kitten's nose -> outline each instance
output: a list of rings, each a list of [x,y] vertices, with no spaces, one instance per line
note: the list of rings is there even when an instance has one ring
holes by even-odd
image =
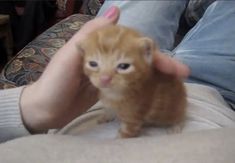
[[[110,75],[102,75],[100,78],[100,80],[101,84],[105,86],[106,85],[107,85],[111,82],[112,78],[112,76]]]

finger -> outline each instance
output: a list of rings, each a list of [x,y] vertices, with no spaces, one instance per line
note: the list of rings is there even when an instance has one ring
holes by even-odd
[[[155,52],[157,53],[154,58],[154,64],[157,69],[164,73],[171,75],[173,75],[180,78],[187,78],[189,76],[190,72],[189,67],[180,62],[166,55],[159,52]]]

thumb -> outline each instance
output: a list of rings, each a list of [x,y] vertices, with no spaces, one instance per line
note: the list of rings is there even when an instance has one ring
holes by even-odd
[[[111,23],[116,24],[119,19],[120,13],[120,11],[118,7],[114,6],[111,7],[106,11],[105,12],[103,15],[103,17],[104,17],[110,20],[110,22],[113,22]]]

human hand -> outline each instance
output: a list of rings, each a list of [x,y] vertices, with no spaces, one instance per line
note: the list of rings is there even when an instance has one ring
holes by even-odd
[[[104,15],[88,22],[55,54],[48,65],[40,78],[34,83],[28,86],[23,90],[20,103],[22,116],[25,126],[33,133],[39,133],[52,128],[58,128],[62,127],[92,106],[97,100],[97,93],[85,76],[83,74],[81,64],[81,56],[77,48],[77,44],[85,39],[88,33],[111,24],[115,24],[119,17],[119,9],[116,7],[111,7]]]
[[[154,64],[156,68],[157,69],[162,72],[166,74],[167,74],[180,78],[186,78],[188,77],[190,73],[190,68],[189,70],[188,66],[187,66],[180,62],[168,56],[167,55],[160,52],[155,52],[157,53],[154,57]]]

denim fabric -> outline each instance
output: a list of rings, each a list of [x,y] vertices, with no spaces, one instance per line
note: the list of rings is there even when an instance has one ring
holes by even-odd
[[[174,57],[181,60],[190,67],[191,71],[191,75],[188,82],[193,82],[208,85],[213,87],[217,89],[223,96],[228,102],[235,103],[235,72],[234,74],[235,66],[235,30],[234,26],[235,22],[235,1],[216,1],[210,5],[200,20],[188,33],[182,41],[174,51],[175,54]]]
[[[195,3],[194,8],[191,0],[188,4],[188,0],[168,1],[161,1],[106,1],[101,9],[100,14],[111,5],[118,5],[122,11],[119,23],[136,29],[149,36],[159,43],[161,49],[165,51],[171,50],[175,58],[180,60],[189,66],[191,70],[191,74],[189,78],[188,82],[192,82],[211,86],[217,89],[223,96],[228,103],[235,103],[235,73],[233,72],[235,69],[235,30],[234,26],[235,22],[235,1],[210,1],[200,0],[201,4]],[[173,46],[176,30],[177,32],[180,17],[186,8],[188,13],[196,11],[200,11],[197,16],[201,15],[202,17],[198,22],[188,33],[175,50]],[[202,6],[203,10],[196,10],[198,6]],[[187,7],[187,5],[192,5]]]

